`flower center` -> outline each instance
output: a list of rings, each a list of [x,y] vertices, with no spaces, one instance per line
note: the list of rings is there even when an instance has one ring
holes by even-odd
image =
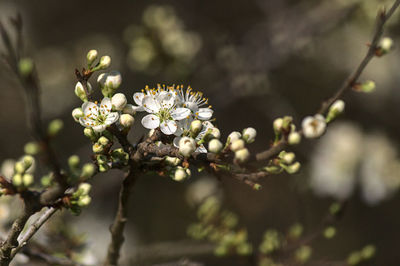
[[[172,117],[170,113],[170,110],[166,108],[164,108],[159,110],[158,114],[157,114],[160,119],[161,122],[169,120],[172,120]]]

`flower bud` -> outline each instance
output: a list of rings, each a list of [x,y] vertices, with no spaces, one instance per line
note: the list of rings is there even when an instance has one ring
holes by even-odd
[[[186,179],[188,176],[186,171],[183,167],[179,166],[178,166],[175,171],[173,178],[173,180],[180,182]]]
[[[316,114],[318,115],[305,117],[302,122],[302,127],[304,135],[307,138],[315,138],[319,137],[325,132],[326,128],[326,124],[325,119],[322,115],[318,114]]]
[[[134,121],[134,117],[132,115],[128,114],[122,114],[120,117],[120,121],[119,119],[120,124],[126,128],[129,128],[133,125]]]
[[[368,93],[369,93],[373,92],[376,88],[376,85],[374,81],[368,80],[366,81],[357,87],[363,92]]]
[[[19,72],[23,77],[27,77],[32,73],[34,66],[33,60],[30,58],[22,58],[18,63],[18,68]]]
[[[200,131],[201,131],[202,127],[202,122],[199,120],[196,120],[192,121],[190,127],[190,131],[194,134],[192,135],[197,136]]]
[[[292,123],[293,119],[291,116],[285,116],[283,117],[282,128],[283,130],[288,131],[290,130],[290,127]]]
[[[29,143],[25,144],[24,148],[24,152],[27,154],[32,155],[36,155],[40,150],[40,149],[39,145],[35,142],[27,142]]]
[[[76,86],[75,87],[75,95],[79,98],[84,102],[88,101],[86,93],[83,86],[81,82],[77,82]],[[89,95],[92,91],[92,87],[90,83],[88,81],[87,84],[87,88]]]
[[[232,143],[237,140],[241,138],[242,137],[241,133],[237,132],[238,131],[234,131],[230,133],[227,139],[227,143],[229,144]]]
[[[109,67],[111,63],[111,57],[107,55],[106,56],[102,56],[100,59],[99,69],[102,69],[103,70]]]
[[[87,163],[83,165],[82,170],[81,176],[83,179],[87,179],[93,176],[95,172],[95,165],[91,163]]]
[[[114,95],[111,100],[113,107],[118,111],[122,111],[126,105],[127,104],[127,100],[125,95],[121,93],[118,93]]]
[[[243,133],[243,138],[246,142],[247,143],[251,143],[255,141],[255,136],[256,138],[257,133],[255,129],[251,127],[244,129],[242,133]]]
[[[98,137],[98,136],[95,131],[91,128],[85,128],[84,131],[84,135],[89,138],[92,142],[97,141]]]
[[[25,155],[22,159],[22,161],[25,167],[25,171],[27,170],[34,164],[35,160],[31,155]]]
[[[345,106],[345,104],[343,100],[336,100],[331,106],[329,109],[326,119],[327,124],[328,123],[335,119],[338,116],[343,113]]]
[[[123,108],[122,113],[127,114],[129,114],[133,116],[136,113],[133,105],[131,104],[125,104],[127,105]]]
[[[283,120],[282,118],[278,118],[274,120],[273,125],[273,126],[275,133],[277,133],[281,132],[283,124]]]
[[[71,156],[70,156],[68,160],[68,164],[71,170],[72,169],[76,169],[78,168],[80,163],[80,159],[78,155],[73,155]]]
[[[287,173],[292,174],[296,173],[300,170],[301,164],[298,162],[297,162],[293,163],[293,164],[286,167],[285,169]]]
[[[223,144],[217,139],[212,139],[208,144],[208,150],[213,153],[218,153],[222,150],[223,146]]]
[[[325,238],[330,239],[334,237],[336,233],[336,228],[332,226],[327,227],[324,231],[323,234]]]
[[[79,205],[77,206],[84,207],[89,205],[91,201],[91,197],[87,195],[83,196],[79,198],[77,204]]]
[[[388,37],[385,37],[381,39],[378,45],[377,53],[377,56],[381,56],[386,54],[390,52],[393,48],[393,41],[392,39]]]
[[[250,154],[247,148],[243,148],[241,149],[236,151],[235,154],[235,159],[240,163],[244,163],[250,158]]]
[[[293,163],[293,162],[295,158],[295,154],[292,152],[288,152],[282,151],[279,156],[282,159],[283,163],[288,164],[288,165],[292,163]]]
[[[166,156],[164,159],[164,160],[166,163],[167,164],[173,166],[178,166],[176,165],[180,164],[181,160],[179,158],[175,157]]]
[[[109,88],[115,90],[121,85],[122,81],[122,77],[120,73],[121,72],[116,71],[112,71],[107,74],[106,73],[105,83],[104,85]]]
[[[230,147],[231,150],[235,152],[241,149],[245,148],[245,144],[244,140],[240,139],[236,139],[238,140],[233,141]]]
[[[105,146],[110,143],[109,139],[104,136],[102,136],[98,139],[98,143],[103,146]]]
[[[97,58],[98,54],[97,50],[93,50],[95,49],[91,50],[87,53],[86,59],[87,57],[87,63],[89,67],[90,67]]]
[[[22,179],[22,175],[20,174],[15,174],[14,176],[13,174],[12,181],[13,185],[17,186],[17,187],[22,185],[23,181]]]
[[[96,153],[102,153],[104,151],[104,147],[99,143],[95,143],[92,147],[93,152]]]
[[[193,138],[188,137],[184,136],[186,137],[182,137],[179,142],[179,151],[182,155],[186,157],[190,157],[192,153],[196,150],[196,143]]]
[[[297,132],[291,132],[288,136],[288,143],[291,145],[295,145],[300,143],[301,139],[301,135]]]
[[[22,177],[22,182],[25,187],[29,187],[32,183],[33,184],[34,179],[33,175],[25,173]]]
[[[74,110],[73,108],[72,115],[73,119],[74,117],[75,122],[79,122],[79,118],[83,117],[84,115],[82,108],[75,108]]]
[[[210,135],[214,138],[219,139],[220,137],[220,130],[218,128],[214,127],[211,129],[211,131]]]
[[[91,187],[92,186],[88,183],[81,183],[78,188],[78,190],[81,194],[82,195],[88,195],[90,191]]]
[[[50,122],[48,126],[48,135],[52,137],[56,136],[59,132],[63,129],[64,125],[63,121],[60,119],[55,119]]]

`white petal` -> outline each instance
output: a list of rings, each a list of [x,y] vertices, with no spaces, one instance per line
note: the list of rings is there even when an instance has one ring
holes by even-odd
[[[98,114],[98,106],[92,102],[84,102],[82,106],[82,111],[83,111],[85,116],[90,116],[90,118],[95,119],[97,118]]]
[[[177,129],[177,125],[175,121],[173,120],[169,120],[165,121],[160,124],[160,128],[163,133],[167,135],[170,135],[174,133]]]
[[[143,106],[134,106],[133,104],[132,109],[134,112],[146,111],[145,110]]]
[[[207,153],[207,149],[203,146],[205,145],[200,145],[196,150],[196,152],[203,153]]]
[[[107,126],[103,124],[95,126],[92,127],[95,132],[101,132],[105,130]]]
[[[189,108],[192,112],[196,113],[199,109],[197,104],[193,102],[185,102],[184,105],[184,107]]]
[[[145,95],[143,94],[145,93],[141,93],[142,92],[138,93],[134,93],[133,98],[134,102],[139,106],[143,105],[142,104],[142,101]]]
[[[157,113],[160,109],[160,105],[158,101],[151,96],[145,96],[142,101],[142,104],[145,110],[150,113]]]
[[[179,142],[181,138],[182,137],[176,136],[178,137],[175,137],[173,141],[173,145],[178,148],[179,148]]]
[[[199,119],[204,120],[208,120],[212,117],[213,113],[213,110],[208,108],[200,108],[196,113],[196,115]]]
[[[142,122],[141,120],[143,126],[148,129],[152,129],[156,128],[160,125],[160,121],[158,117],[152,114],[149,114],[142,118]]]
[[[105,123],[106,125],[110,125],[114,123],[119,119],[119,115],[118,112],[113,112],[109,113],[106,119]]]
[[[189,109],[185,108],[177,108],[171,112],[171,116],[172,116],[174,120],[181,120],[189,117],[191,113],[191,111]]]
[[[169,109],[173,107],[174,105],[175,99],[172,94],[173,93],[167,93],[165,94],[160,94],[157,98],[157,100],[161,103],[161,107],[164,108]]]
[[[111,99],[107,97],[106,97],[101,101],[100,108],[100,113],[103,115],[108,115],[106,114],[110,113],[112,106]]]

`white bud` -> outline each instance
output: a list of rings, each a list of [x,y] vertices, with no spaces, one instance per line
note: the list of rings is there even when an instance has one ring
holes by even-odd
[[[319,137],[325,132],[326,126],[325,118],[322,115],[318,114],[314,116],[309,116],[305,118],[302,122],[302,127],[304,135],[307,138],[315,138]]]
[[[103,146],[104,146],[110,143],[109,139],[104,136],[102,136],[98,139],[98,143]]]
[[[243,163],[247,161],[250,157],[250,154],[247,148],[242,148],[244,149],[241,149],[235,152],[235,158],[239,163]]]
[[[217,139],[212,139],[208,144],[208,150],[213,153],[218,153],[222,150],[223,146],[223,144]]]
[[[17,187],[22,185],[23,181],[22,179],[22,175],[20,174],[16,174],[12,176],[12,182],[16,187],[17,185]]]
[[[300,143],[301,139],[301,135],[297,132],[291,132],[288,137],[288,143],[291,145],[295,145]]]
[[[182,161],[179,158],[175,157],[166,156],[164,159],[167,164],[172,166],[176,166]]]
[[[288,168],[284,169],[288,172],[286,173],[293,174],[299,171],[301,166],[302,165],[298,162],[296,162],[293,164],[286,167]]]
[[[111,57],[106,55],[107,56],[102,56],[100,59],[100,63],[99,68],[101,69],[105,69],[109,67],[111,63]]]
[[[82,108],[75,108],[74,110],[73,108],[72,115],[72,116],[76,122],[79,122],[79,118],[84,116],[84,114],[82,110]]]
[[[185,180],[188,176],[186,170],[182,167],[178,166],[176,170],[175,171],[173,178],[173,180],[180,182],[181,181]]]
[[[127,100],[126,96],[122,93],[118,93],[114,95],[111,100],[112,104],[115,108],[115,110],[120,111],[122,111],[126,105],[127,104]]]
[[[235,152],[241,149],[245,148],[245,144],[244,140],[240,139],[238,139],[234,141],[231,144],[230,149]]]
[[[382,55],[387,53],[391,51],[393,48],[393,40],[391,38],[387,37],[380,39],[380,41],[378,47],[381,49]]]
[[[105,79],[105,83],[104,85],[108,88],[116,90],[114,89],[116,89],[121,85],[122,81],[122,77],[120,73],[121,72],[115,71],[111,71],[111,72],[107,74]]]
[[[190,127],[190,131],[195,135],[196,135],[201,131],[202,127],[202,122],[199,120],[194,120],[193,122],[192,120]]]
[[[246,142],[247,143],[251,143],[255,141],[255,136],[256,138],[257,133],[255,129],[251,127],[244,129],[243,132],[243,138]]]
[[[83,194],[81,195],[85,195],[89,194],[91,187],[92,186],[88,183],[83,183],[79,185],[78,190],[79,191]]]
[[[34,179],[33,175],[26,173],[22,176],[22,181],[25,187],[27,187],[31,185],[33,183]]]
[[[279,118],[275,119],[273,123],[273,127],[275,132],[280,132],[282,130],[283,124],[283,120],[282,118]]]
[[[214,127],[211,129],[211,131],[210,135],[214,138],[219,139],[220,137],[220,130],[218,128]]]
[[[239,139],[241,139],[242,135],[238,131],[234,131],[230,133],[228,137],[228,141],[229,143],[233,143],[235,141]]]
[[[80,197],[77,203],[78,205],[82,207],[87,206],[89,205],[91,201],[91,197],[87,195]]]
[[[129,114],[133,116],[136,113],[133,105],[131,104],[125,104],[127,105],[123,108],[122,113],[127,114]]]
[[[292,152],[285,152],[283,156],[281,158],[285,164],[289,164],[293,163],[293,162],[295,158],[295,154]]]
[[[133,125],[134,121],[134,117],[132,115],[128,114],[122,114],[120,117],[120,121],[119,119],[120,124],[126,128],[129,128]]]
[[[91,50],[87,53],[87,64],[90,66],[97,58],[98,54],[97,50],[93,50],[95,49]]]
[[[345,107],[345,103],[344,101],[339,99],[334,102],[330,108],[331,110],[335,110],[336,112],[341,113],[343,112]]]
[[[189,137],[185,137],[187,136],[183,137],[182,137],[179,142],[179,151],[182,155],[186,157],[190,157],[192,153],[196,150],[196,143],[194,139]]]

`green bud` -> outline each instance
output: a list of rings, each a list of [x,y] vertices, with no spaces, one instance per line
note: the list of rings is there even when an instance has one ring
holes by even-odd
[[[20,174],[15,174],[14,176],[13,174],[12,181],[13,185],[17,186],[17,187],[21,186],[23,182],[22,175]]]
[[[102,153],[104,150],[104,146],[97,142],[98,143],[95,143],[92,147],[93,152],[96,153]]]
[[[32,73],[34,66],[33,60],[29,58],[21,58],[18,64],[18,68],[19,72],[22,77],[28,77]]]
[[[369,93],[373,92],[376,88],[376,85],[374,81],[369,80],[367,81],[366,81],[360,85],[360,88],[362,92]]]
[[[64,124],[62,120],[60,119],[55,119],[50,122],[48,126],[48,135],[52,137],[57,135],[63,128]]]
[[[298,162],[296,162],[286,167],[283,168],[285,169],[287,173],[291,174],[295,174],[296,173],[300,170],[301,164]]]
[[[336,118],[341,114],[343,113],[345,106],[345,105],[344,101],[340,100],[336,100],[330,107],[328,113],[326,117],[326,123],[328,123],[332,121]]]
[[[107,156],[103,155],[98,155],[96,158],[98,163],[101,164],[106,164],[108,163],[108,159]]]
[[[105,56],[103,56],[100,58],[99,69],[102,69],[103,70],[109,67],[111,63],[111,57],[107,55]]]
[[[88,183],[81,183],[78,188],[78,190],[80,193],[80,195],[88,195],[91,189],[91,185]]]
[[[253,185],[253,189],[256,190],[261,190],[262,188],[263,187],[259,184],[257,183]]]
[[[14,168],[16,173],[21,174],[23,174],[27,169],[23,161],[18,161],[17,163],[16,161]]]
[[[99,164],[99,171],[102,172],[107,172],[110,168],[110,166],[106,163],[101,163],[103,164]]]
[[[27,142],[29,143],[25,144],[24,148],[24,152],[29,155],[34,155],[38,154],[40,150],[40,146],[36,143],[38,142]]]
[[[84,195],[86,196],[83,196],[79,198],[77,204],[79,205],[77,206],[84,207],[89,205],[91,201],[91,197],[88,195]]]
[[[370,259],[375,255],[376,251],[376,249],[374,245],[368,245],[364,247],[361,251],[361,257],[366,260]]]
[[[248,243],[243,243],[239,245],[238,245],[236,249],[236,250],[238,254],[238,255],[245,256],[251,255],[253,251],[252,245]]]
[[[35,159],[30,155],[25,155],[22,159],[22,161],[25,167],[25,171],[29,169],[33,164],[35,161]]]
[[[278,156],[282,161],[285,164],[289,164],[293,163],[293,162],[295,158],[295,154],[292,152],[290,152],[282,151]]]
[[[80,159],[79,156],[75,155],[71,155],[73,156],[70,156],[68,160],[68,164],[71,170],[72,169],[76,169],[78,168],[80,163]]]
[[[109,139],[104,136],[103,136],[98,139],[98,143],[103,146],[105,146],[110,143]]]
[[[278,174],[282,172],[282,168],[278,166],[272,165],[271,166],[267,166],[263,168],[263,170],[269,173],[274,174]]]
[[[222,256],[226,256],[228,253],[228,247],[224,245],[219,245],[215,248],[214,252],[215,256],[222,257]]]
[[[302,246],[298,248],[295,253],[296,260],[301,263],[303,263],[307,262],[310,258],[312,254],[312,248],[308,246]]]
[[[34,179],[33,175],[25,173],[22,177],[22,181],[25,187],[29,187],[32,183],[33,184]]]
[[[85,128],[84,131],[84,135],[87,137],[93,142],[97,141],[98,137],[98,136],[95,131],[91,128]]]
[[[86,59],[87,57],[87,63],[89,67],[90,67],[97,58],[98,54],[97,50],[93,50],[95,49],[91,50],[87,53]]]
[[[74,91],[76,96],[81,100],[84,102],[87,102],[88,100],[86,93],[83,86],[81,82],[77,82],[77,83],[75,87],[75,91]]]
[[[297,223],[293,225],[290,228],[288,233],[290,238],[294,239],[298,239],[302,235],[303,231],[303,226],[301,224]]]
[[[361,253],[357,251],[356,252],[352,252],[348,257],[347,260],[347,264],[350,265],[356,265],[360,263],[362,259]]]
[[[47,187],[48,187],[52,184],[53,178],[51,174],[50,174],[43,176],[40,181],[41,181],[42,186]]]
[[[329,210],[331,214],[332,215],[336,215],[341,209],[341,205],[338,203],[332,203],[330,206]]]
[[[94,164],[90,163],[87,163],[83,165],[82,170],[81,177],[86,180],[87,179],[93,176],[95,172],[96,168]]]
[[[334,237],[336,233],[336,228],[332,226],[327,227],[324,231],[323,234],[325,238],[330,239]]]

